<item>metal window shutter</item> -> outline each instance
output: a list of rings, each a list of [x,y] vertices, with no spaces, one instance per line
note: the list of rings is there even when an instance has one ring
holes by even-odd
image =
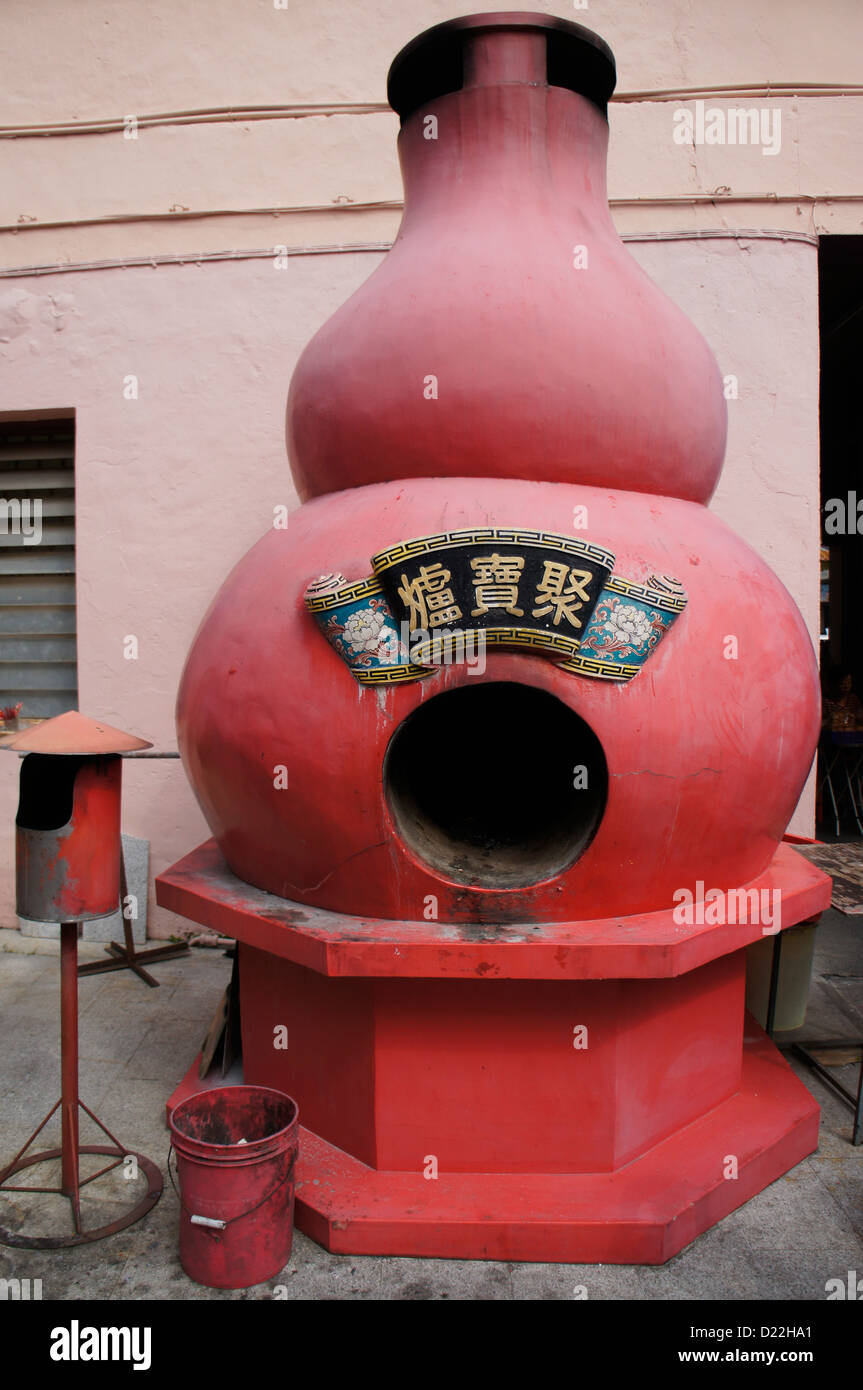
[[[22,716],[47,717],[78,707],[75,588],[74,440],[74,421],[66,420],[0,423],[0,498],[5,503],[29,499],[31,527],[36,499],[41,501],[41,542],[24,544],[27,538],[6,506],[0,506],[0,706],[22,703]]]

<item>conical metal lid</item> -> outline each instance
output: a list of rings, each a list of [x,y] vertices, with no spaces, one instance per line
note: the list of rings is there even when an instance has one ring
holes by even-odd
[[[123,732],[104,722],[93,720],[73,710],[27,728],[0,745],[9,751],[62,755],[90,755],[95,756],[144,749],[152,746],[151,742]]]

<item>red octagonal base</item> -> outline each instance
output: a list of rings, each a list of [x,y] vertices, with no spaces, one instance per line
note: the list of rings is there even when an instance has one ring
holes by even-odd
[[[245,885],[229,873],[212,841],[159,877],[159,903],[239,941],[244,1068],[246,1082],[283,1089],[297,1099],[302,1120],[295,1214],[299,1228],[335,1252],[574,1262],[661,1263],[816,1148],[819,1108],[763,1033],[749,1021],[744,1038],[745,946],[762,935],[759,925],[677,925],[670,910],[604,921],[486,926],[362,919],[291,903]],[[783,844],[766,873],[747,887],[781,889],[783,928],[811,918],[830,902],[830,879]],[[195,1087],[190,1075],[171,1102]]]
[[[415,1173],[375,1171],[307,1131],[303,1133],[295,1215],[298,1227],[332,1252],[580,1263],[663,1263],[712,1225],[776,1179],[818,1147],[819,1106],[751,1019],[739,1089],[725,1102],[614,1173],[495,1174],[442,1173],[435,1182]],[[737,1158],[736,1179],[723,1176],[730,1154]]]

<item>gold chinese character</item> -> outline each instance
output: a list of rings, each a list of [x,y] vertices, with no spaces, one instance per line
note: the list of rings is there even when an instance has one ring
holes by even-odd
[[[557,627],[563,617],[572,627],[581,628],[582,622],[575,615],[590,598],[586,587],[594,577],[591,572],[572,567],[560,562],[544,561],[544,571],[542,579],[537,587],[535,598],[537,605],[532,611],[533,617],[542,617],[554,612],[553,623]]]
[[[517,617],[523,616],[523,610],[517,607],[519,582],[525,562],[523,557],[514,556],[502,557],[496,553],[489,556],[478,557],[470,561],[476,575],[472,582],[476,590],[476,600],[479,606],[472,610],[472,616],[479,616],[488,612],[493,608],[502,608],[505,612]]]
[[[421,566],[417,577],[410,581],[405,573],[401,574],[401,585],[398,591],[399,596],[410,609],[409,619],[411,630],[435,628],[447,622],[460,620],[462,616],[460,608],[455,604],[452,590],[448,587],[452,574],[439,563],[428,566]]]

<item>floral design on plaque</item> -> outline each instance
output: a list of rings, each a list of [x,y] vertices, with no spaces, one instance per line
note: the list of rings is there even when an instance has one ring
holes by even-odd
[[[312,582],[306,589],[305,604],[334,649],[346,663],[354,676],[361,684],[387,684],[419,679],[429,673],[422,668],[411,664],[408,648],[401,639],[394,615],[377,579],[371,578],[349,584],[342,574],[326,574]]]
[[[577,655],[560,665],[564,669],[602,679],[624,682],[632,679],[686,606],[687,598],[681,582],[670,576],[653,575],[643,584],[613,576],[607,582],[594,610]]]
[[[562,670],[621,683],[633,678],[687,604],[686,594],[678,579],[652,574],[643,584],[612,575],[614,556],[608,549],[551,533],[499,528],[480,528],[411,539],[372,557],[373,576],[349,583],[340,573],[322,575],[307,586],[304,603],[331,645],[361,684],[386,684],[423,679],[438,665],[459,661],[466,634],[488,645],[552,657]]]

